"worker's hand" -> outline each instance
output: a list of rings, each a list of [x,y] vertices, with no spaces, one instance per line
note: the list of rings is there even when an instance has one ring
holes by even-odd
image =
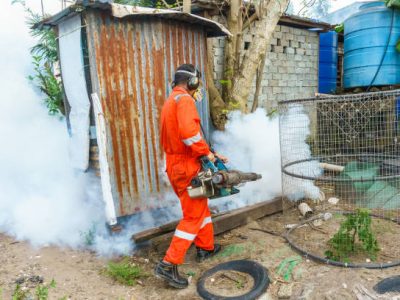
[[[216,159],[214,154],[211,152],[207,155],[207,157],[211,162],[215,162]]]
[[[227,163],[228,162],[228,158],[220,154],[216,153],[215,152],[215,156],[220,159],[223,163]]]

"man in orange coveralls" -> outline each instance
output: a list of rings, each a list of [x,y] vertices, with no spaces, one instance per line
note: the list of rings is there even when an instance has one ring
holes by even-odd
[[[195,104],[197,96],[200,83],[200,73],[192,64],[183,64],[177,70],[174,77],[173,90],[163,107],[161,115],[161,143],[166,155],[166,169],[171,185],[180,200],[183,216],[177,227],[170,246],[164,258],[156,266],[154,271],[156,276],[164,279],[172,286],[176,288],[184,288],[188,286],[187,278],[180,277],[177,266],[183,263],[186,252],[194,241],[197,251],[197,261],[201,262],[220,251],[221,245],[214,244],[213,227],[207,198],[197,199],[191,199],[188,194],[187,189],[193,177],[197,175],[201,167],[199,158],[206,155],[213,162],[216,156],[226,162],[226,157],[211,152],[209,147],[201,133],[200,119]]]

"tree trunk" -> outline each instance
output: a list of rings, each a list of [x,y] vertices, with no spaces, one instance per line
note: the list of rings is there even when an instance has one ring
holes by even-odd
[[[262,56],[262,58],[259,66],[257,71],[256,78],[256,88],[254,96],[254,98],[251,111],[252,113],[257,109],[259,101],[258,102],[259,96],[259,94],[262,89],[261,90],[261,85],[266,58],[266,54],[265,52]]]
[[[230,94],[232,98],[229,101],[229,107],[240,109],[243,112],[247,113],[249,110],[247,103],[254,77],[256,74],[259,63],[265,53],[279,19],[286,8],[288,0],[283,0],[279,1],[275,0],[263,1],[263,9],[260,13],[260,20],[255,23],[255,29],[253,32],[254,37],[241,63],[240,69],[234,75]]]
[[[224,64],[223,85],[223,97],[227,103],[231,97],[230,91],[232,90],[232,84],[234,76],[238,71],[239,68],[240,52],[238,53],[241,43],[242,12],[241,11],[241,0],[230,0],[230,7],[227,18],[227,26],[232,35],[226,39],[225,44],[225,60]]]
[[[247,106],[247,100],[249,96],[253,80],[257,72],[259,64],[265,54],[267,56],[266,50],[280,17],[285,10],[289,0],[262,0],[258,6],[259,20],[255,22],[255,27],[252,33],[254,37],[242,60],[240,61],[242,42],[243,21],[242,16],[242,0],[231,0],[229,11],[227,15],[227,24],[228,30],[232,33],[232,37],[226,38],[225,51],[225,61],[223,79],[224,79],[223,98],[214,84],[213,71],[213,61],[212,44],[208,41],[208,63],[206,72],[212,120],[216,128],[222,130],[226,123],[228,112],[238,109],[246,113],[250,110]],[[251,24],[257,17],[248,19],[246,24]]]
[[[208,87],[208,92],[210,107],[211,116],[214,126],[219,130],[223,130],[225,124],[227,120],[227,115],[228,111],[225,103],[222,98],[220,93],[216,87],[214,82],[213,73],[213,59],[212,46],[212,42],[209,38],[207,41],[207,69],[205,73],[206,75],[206,79]]]

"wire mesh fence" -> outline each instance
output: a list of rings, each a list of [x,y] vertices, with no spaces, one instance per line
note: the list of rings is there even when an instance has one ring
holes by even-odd
[[[307,202],[316,210],[338,212],[325,230],[325,235],[319,237],[318,242],[304,243],[304,232],[297,233],[307,251],[318,251],[321,256],[329,256],[322,249],[329,250],[335,242],[337,249],[349,246],[353,251],[357,241],[365,248],[361,230],[374,232],[380,243],[390,244],[400,230],[398,223],[400,219],[400,151],[399,144],[400,90],[357,94],[287,101],[279,103],[280,121],[280,134],[282,169],[283,212],[291,212],[295,206],[302,202]],[[371,220],[360,215],[356,219],[355,216],[361,212],[372,216]],[[394,247],[389,255],[400,258],[400,253],[395,255],[392,253],[399,251]],[[352,228],[343,229],[344,223],[353,222]],[[351,256],[353,260],[365,260],[364,256]],[[341,238],[350,240],[341,240],[338,234],[339,228],[343,228]],[[342,260],[347,258],[333,255],[333,259]],[[382,261],[385,257],[378,256]],[[374,255],[369,255],[374,260]]]

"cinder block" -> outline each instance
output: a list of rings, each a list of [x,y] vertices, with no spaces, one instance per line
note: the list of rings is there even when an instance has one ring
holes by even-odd
[[[274,73],[278,72],[278,67],[275,63],[275,65],[271,65],[268,69],[268,72],[270,72]]]
[[[275,38],[271,38],[270,43],[270,45],[275,45],[273,46],[277,45],[277,39]]]
[[[214,66],[214,70],[217,72],[223,72],[223,65],[218,64]]]
[[[294,40],[290,40],[289,42],[289,46],[293,48],[298,48],[299,47],[299,43],[298,42]]]
[[[302,56],[297,54],[295,56],[295,61],[301,61],[302,60]]]
[[[305,54],[305,50],[301,48],[297,48],[296,50],[296,54],[300,55],[304,55]]]
[[[289,31],[289,28],[286,26],[281,26],[281,32],[286,33],[290,32]]]
[[[282,37],[282,33],[278,31],[275,31],[273,35],[273,37],[277,39],[281,39]]]
[[[273,73],[265,73],[263,77],[269,80],[272,79]]]
[[[251,34],[245,34],[243,37],[243,41],[246,42],[251,42],[253,37]]]
[[[215,48],[214,51],[214,55],[219,56],[223,56],[224,54],[224,50],[221,46],[220,48]]]
[[[303,42],[304,44],[305,40],[305,36],[304,35],[300,35],[299,37],[298,35],[298,40],[299,42]]]
[[[277,80],[269,80],[269,86],[273,86],[271,87],[275,86],[279,86],[279,81]]]
[[[306,76],[306,74],[304,74],[304,68],[296,67],[295,70],[295,74],[303,74],[305,75],[301,78],[306,79],[307,79]]]
[[[286,53],[289,54],[295,54],[295,49],[291,47],[287,47],[286,49]]]
[[[271,59],[271,61],[276,61],[277,57],[277,53],[271,52],[267,54],[267,57]]]
[[[281,79],[281,74],[277,73],[273,73],[272,75],[272,79],[278,80]]]
[[[275,46],[275,53],[283,53],[283,47],[281,46]]]
[[[272,88],[273,94],[277,94],[281,93],[282,89],[279,87],[274,87]]]
[[[288,72],[288,68],[283,66],[279,67],[279,73],[283,74],[287,74]]]

